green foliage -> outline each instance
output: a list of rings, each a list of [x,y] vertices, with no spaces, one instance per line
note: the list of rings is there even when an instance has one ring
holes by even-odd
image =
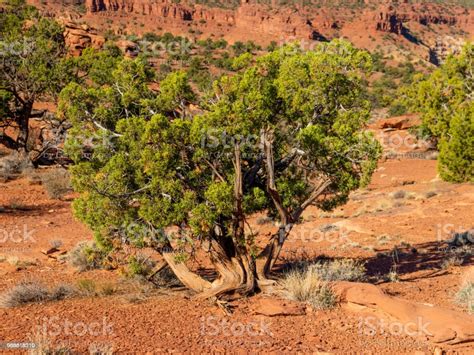
[[[66,48],[63,35],[63,29],[57,22],[40,16],[34,8],[25,5],[23,1],[13,1],[9,0],[3,4],[4,8],[0,15],[0,100],[1,104],[0,113],[0,122],[3,132],[0,133],[0,142],[11,148],[26,151],[31,149],[27,146],[29,127],[28,122],[32,113],[33,104],[38,100],[45,100],[54,101],[62,88],[70,81],[74,79],[73,60],[66,57]],[[4,130],[12,125],[20,129],[16,138],[9,136]]]
[[[65,58],[65,46],[62,27],[56,22],[39,16],[31,7],[26,7],[15,8],[12,13],[2,13],[0,30],[2,61],[0,73],[0,85],[2,93],[9,92],[21,93],[25,98],[36,97],[45,94],[53,94],[58,92],[70,72],[68,62]],[[15,90],[18,85],[20,89]]]
[[[396,67],[385,65],[383,56],[380,52],[376,52],[371,56],[374,64],[374,71],[384,74],[372,83],[369,97],[374,107],[379,108],[388,107],[390,115],[394,116],[404,114],[406,111],[406,107],[400,102],[396,102],[394,105],[394,97],[396,97],[398,88],[402,85],[406,86],[411,85],[415,75],[415,69],[412,63],[409,62],[401,63]]]
[[[470,106],[463,108],[456,112],[450,123],[449,136],[441,140],[440,144],[439,167],[440,176],[446,181],[460,182],[467,181],[474,182],[474,102],[471,102]]]
[[[435,71],[427,78],[421,76],[417,77],[415,84],[402,90],[401,102],[407,106],[413,111],[421,113],[423,130],[433,137],[439,142],[440,156],[438,169],[443,179],[454,182],[473,181],[474,177],[474,142],[472,133],[474,128],[474,44],[467,44],[458,56],[451,55],[442,66]]]
[[[126,273],[127,277],[141,276],[145,277],[149,275],[153,268],[155,264],[150,260],[140,255],[136,256],[129,257]]]
[[[371,108],[365,97],[363,77],[371,68],[370,56],[342,40],[317,46],[313,52],[301,53],[296,46],[287,46],[257,59],[256,63],[231,76],[224,76],[215,82],[202,104],[203,114],[190,116],[186,109],[187,103],[195,99],[184,72],[174,72],[161,82],[159,92],[152,91],[147,84],[152,79],[144,62],[139,59],[118,61],[108,83],[71,84],[62,92],[58,112],[74,124],[65,148],[77,164],[71,169],[74,187],[82,196],[73,203],[76,215],[93,229],[97,236],[105,241],[115,238],[132,243],[138,239],[145,244],[166,242],[157,238],[157,229],[178,225],[181,234],[175,235],[184,251],[176,257],[186,261],[185,245],[202,238],[211,238],[218,225],[227,237],[234,228],[235,204],[236,154],[240,155],[243,181],[243,211],[248,214],[267,209],[276,216],[276,206],[269,193],[260,140],[262,132],[267,132],[272,141],[275,166],[275,182],[284,206],[295,213],[315,188],[315,182],[329,180],[329,189],[317,203],[321,208],[330,209],[346,201],[349,193],[368,182],[380,153],[380,147],[370,134],[362,134]],[[96,141],[86,156],[83,136],[113,138]],[[238,245],[252,244],[252,237],[241,235]],[[132,223],[139,228],[128,228]]]

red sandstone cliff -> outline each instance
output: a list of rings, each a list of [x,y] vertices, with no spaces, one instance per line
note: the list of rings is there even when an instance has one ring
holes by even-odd
[[[41,0],[28,0],[51,13],[55,11],[57,16],[69,19],[78,17],[102,31],[108,29],[121,34],[128,33],[142,34],[149,31],[161,33],[167,31],[192,37],[197,36],[204,38],[211,36],[225,38],[230,41],[249,40],[264,44],[274,41],[280,42],[295,39],[306,40],[328,38],[343,36],[347,37],[357,45],[368,48],[376,46],[374,39],[383,37],[388,32],[400,37],[399,41],[403,41],[413,27],[422,37],[420,42],[434,46],[437,37],[456,33],[474,39],[474,11],[462,7],[432,3],[411,4],[406,1],[393,2],[388,0],[365,0],[363,7],[357,0],[347,0],[347,4],[353,1],[353,6],[336,8],[329,0],[320,7],[282,6],[270,6],[259,4],[254,0],[243,0],[236,9],[226,9],[193,4],[183,0],[178,4],[170,0],[74,0],[81,2],[87,13],[79,15],[72,10],[75,6],[70,4],[73,0],[50,0],[46,5],[42,5]],[[89,40],[82,38],[79,42]]]

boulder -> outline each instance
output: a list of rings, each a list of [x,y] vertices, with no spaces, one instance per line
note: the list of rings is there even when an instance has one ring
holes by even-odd
[[[347,308],[359,312],[370,312],[375,316],[388,322],[384,324],[395,325],[397,329],[402,329],[405,335],[417,337],[428,340],[433,343],[451,345],[464,343],[474,343],[474,318],[466,313],[458,312],[431,305],[421,304],[386,295],[383,291],[374,285],[362,283],[338,282],[333,285],[333,289],[343,305]]]

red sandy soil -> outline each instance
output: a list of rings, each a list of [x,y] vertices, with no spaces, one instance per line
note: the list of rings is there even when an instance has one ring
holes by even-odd
[[[354,353],[375,354],[388,353],[427,354],[443,349],[450,353],[474,353],[473,345],[451,347],[428,343],[422,339],[388,332],[377,326],[375,334],[366,334],[359,314],[350,312],[340,307],[326,311],[314,311],[307,305],[305,315],[279,315],[272,317],[255,314],[255,304],[267,296],[260,295],[232,302],[233,312],[230,316],[214,303],[195,299],[187,290],[151,290],[142,285],[124,281],[117,272],[101,270],[80,273],[60,258],[51,258],[42,253],[54,239],[62,242],[61,250],[70,251],[78,242],[92,239],[92,233],[72,216],[70,198],[63,201],[49,199],[43,187],[26,178],[0,184],[0,227],[9,234],[18,228],[27,228],[32,238],[16,242],[9,241],[0,243],[0,294],[23,280],[41,280],[48,285],[68,284],[75,285],[80,280],[89,279],[98,284],[114,285],[124,291],[108,296],[85,296],[59,301],[0,310],[0,343],[37,341],[38,326],[47,332],[49,341],[55,346],[65,346],[85,354],[91,344],[108,345],[118,354],[134,354],[218,352]],[[474,186],[470,184],[449,184],[437,178],[436,160],[411,159],[400,154],[400,159],[388,159],[380,163],[369,187],[353,193],[348,204],[330,213],[324,213],[313,207],[305,213],[303,223],[296,226],[285,246],[278,268],[288,261],[324,256],[330,258],[355,258],[365,262],[368,274],[386,293],[409,300],[461,311],[452,298],[461,285],[461,275],[472,263],[471,257],[466,257],[463,266],[440,267],[448,257],[440,241],[448,239],[450,231],[472,229],[474,198]],[[387,274],[392,268],[393,260],[389,253],[395,246],[399,247],[397,269],[399,282],[377,280],[377,275]],[[261,216],[255,216],[251,223],[253,231],[264,237],[276,229],[272,222],[261,223]],[[339,232],[321,232],[319,228],[332,223],[339,227]],[[404,198],[395,198],[392,193],[404,190]],[[94,327],[94,332],[84,331],[84,326]],[[404,130],[389,133],[407,134]],[[402,152],[404,147],[389,150]]]

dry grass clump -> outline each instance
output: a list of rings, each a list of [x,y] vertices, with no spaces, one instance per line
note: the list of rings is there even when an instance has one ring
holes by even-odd
[[[306,302],[316,309],[328,309],[332,308],[336,305],[337,301],[336,297],[327,282],[321,280],[314,268],[309,267],[305,269],[293,269],[287,273],[281,282],[286,291],[287,298],[297,301]]]
[[[53,346],[50,340],[43,332],[37,330],[30,336],[29,341],[35,344],[35,348],[28,351],[28,355],[71,355],[75,353],[68,347],[66,346],[59,346],[57,347]]]
[[[0,307],[6,308],[10,308],[32,303],[45,302],[61,300],[70,296],[75,292],[71,287],[65,285],[61,285],[51,289],[49,289],[41,283],[36,281],[25,281],[15,286],[11,289],[0,296]]]
[[[77,295],[85,297],[110,296],[116,294],[119,290],[116,284],[108,282],[104,283],[97,283],[93,280],[89,279],[81,279],[76,282]]]
[[[392,198],[395,199],[405,199],[403,198],[407,197],[407,192],[404,190],[398,190],[400,191],[393,192],[391,195]]]
[[[5,182],[20,177],[23,172],[31,167],[32,165],[30,161],[26,159],[16,152],[11,154],[0,159],[0,181]]]
[[[114,353],[114,349],[112,345],[111,344],[103,343],[93,343],[89,345],[89,354],[92,355],[113,355]]]
[[[365,275],[366,271],[364,265],[357,261],[350,259],[340,259],[326,262],[319,262],[309,266],[318,276],[321,280],[328,281],[361,281],[365,279]]]
[[[72,189],[69,172],[67,170],[58,168],[49,171],[41,175],[41,179],[42,183],[46,190],[49,197],[53,199],[60,199],[66,194],[73,190]]]
[[[456,302],[464,307],[469,313],[473,313],[474,311],[474,283],[470,282],[467,282],[458,292],[456,295]]]
[[[441,265],[441,268],[445,270],[450,268],[454,266],[460,266],[464,263],[464,259],[462,256],[454,255],[444,260]]]
[[[70,264],[75,267],[81,272],[87,270],[100,269],[103,267],[106,256],[105,252],[99,249],[95,243],[81,242],[69,252],[67,258]]]

